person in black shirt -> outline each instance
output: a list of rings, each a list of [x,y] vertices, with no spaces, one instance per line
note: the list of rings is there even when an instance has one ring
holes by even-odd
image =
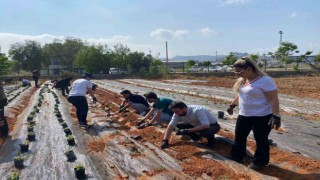
[[[68,86],[71,86],[71,81],[73,78],[71,77],[67,77],[69,78],[66,78],[56,82],[54,85],[55,88],[60,89],[61,89],[63,97],[64,96],[66,96],[66,94],[69,94],[69,90]]]
[[[142,96],[134,94],[133,94],[128,90],[124,90],[121,92],[120,93],[125,99],[121,104],[119,108],[120,108],[120,111],[118,112],[122,112],[124,111],[129,107],[135,109],[136,113],[140,114],[141,115],[145,115],[149,110],[149,104],[146,99]]]
[[[34,70],[33,72],[32,70],[32,75],[33,79],[35,82],[35,86],[39,88],[40,86],[39,87],[38,82],[40,74],[39,70]]]

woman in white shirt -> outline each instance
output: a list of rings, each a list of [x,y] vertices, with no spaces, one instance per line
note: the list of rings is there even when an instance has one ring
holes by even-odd
[[[273,79],[257,67],[254,62],[250,60],[250,58],[245,57],[236,61],[233,66],[234,71],[239,77],[233,87],[234,90],[237,94],[227,110],[229,114],[232,114],[235,106],[239,105],[239,114],[236,125],[235,134],[235,142],[232,148],[231,154],[231,158],[241,164],[246,153],[246,145],[247,137],[252,129],[256,142],[257,147],[252,162],[249,167],[253,169],[261,169],[269,163],[270,150],[268,138],[271,128],[275,127],[277,130],[281,124],[279,112],[279,102],[277,92],[277,87]]]

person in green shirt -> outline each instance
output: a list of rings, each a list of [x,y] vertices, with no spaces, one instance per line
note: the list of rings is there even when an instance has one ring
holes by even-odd
[[[151,125],[157,122],[157,124],[166,123],[167,125],[170,121],[174,113],[173,112],[170,108],[169,110],[169,106],[173,101],[172,99],[159,97],[153,92],[149,92],[145,94],[144,95],[149,103],[153,103],[153,104],[150,111],[139,121],[138,121],[137,125],[139,128],[143,128]],[[152,119],[146,123],[145,121],[150,118]]]

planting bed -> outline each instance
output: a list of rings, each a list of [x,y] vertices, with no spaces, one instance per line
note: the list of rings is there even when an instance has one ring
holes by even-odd
[[[118,93],[124,89],[128,89],[135,93],[142,94],[149,91],[154,91],[161,96],[182,100],[189,104],[203,105],[211,109],[217,118],[217,110],[225,110],[233,95],[230,87],[235,78],[228,78],[223,80],[228,86],[213,83],[216,79],[209,84],[207,79],[198,80],[186,79],[155,81],[125,79],[120,81],[100,80],[95,81],[99,86],[96,92],[98,102],[93,104],[90,97],[87,97],[89,104],[88,120],[93,126],[88,129],[83,129],[78,126],[74,109],[61,94],[48,83],[39,89],[31,88],[24,91],[11,102],[7,108],[6,114],[10,119],[10,137],[5,140],[0,149],[0,177],[8,177],[14,172],[18,173],[21,179],[76,179],[74,168],[81,164],[85,169],[86,179],[315,179],[320,179],[320,131],[319,118],[313,116],[320,113],[319,100],[314,96],[302,96],[287,92],[280,95],[283,120],[283,128],[279,131],[272,131],[270,136],[274,142],[271,148],[271,163],[264,170],[254,171],[246,167],[250,162],[250,158],[255,148],[255,143],[251,139],[248,143],[248,155],[244,164],[238,164],[224,157],[229,154],[233,138],[236,115],[225,115],[225,119],[219,119],[222,128],[218,135],[218,140],[214,147],[209,149],[204,146],[207,140],[203,139],[196,143],[179,136],[173,135],[170,141],[170,148],[163,150],[159,148],[166,127],[150,126],[143,129],[138,129],[134,126],[140,116],[132,112],[118,113],[118,106],[122,100]],[[28,117],[34,110],[35,106],[39,108],[39,112],[34,113],[33,120],[35,124],[34,129],[36,140],[30,142],[28,151],[21,154],[24,158],[24,166],[20,168],[14,167],[13,158],[17,156],[20,151],[19,144],[25,141],[28,133]],[[62,121],[66,124],[75,140],[75,146],[69,146],[67,141],[66,132],[62,126]],[[73,150],[76,158],[68,160],[65,154],[69,150]],[[281,93],[281,85],[278,89]],[[287,78],[285,82],[290,82]]]

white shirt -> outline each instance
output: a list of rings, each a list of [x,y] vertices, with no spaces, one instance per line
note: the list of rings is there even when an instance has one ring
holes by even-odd
[[[175,114],[173,116],[169,124],[169,126],[171,126],[176,127],[176,126],[178,123],[189,124],[193,126],[206,125],[214,124],[218,121],[216,119],[209,110],[204,107],[195,105],[189,105],[187,110],[187,114],[184,116],[179,116]]]
[[[93,85],[91,81],[84,79],[79,79],[73,82],[71,91],[69,93],[69,97],[72,96],[85,96],[87,92],[88,87],[89,88],[92,88],[92,84]]]
[[[261,76],[261,77],[253,81],[242,86],[239,90],[239,115],[246,116],[264,116],[268,115],[272,113],[271,105],[269,103],[265,94],[265,92],[268,92],[273,91],[277,89],[276,85],[272,78],[268,76]]]

